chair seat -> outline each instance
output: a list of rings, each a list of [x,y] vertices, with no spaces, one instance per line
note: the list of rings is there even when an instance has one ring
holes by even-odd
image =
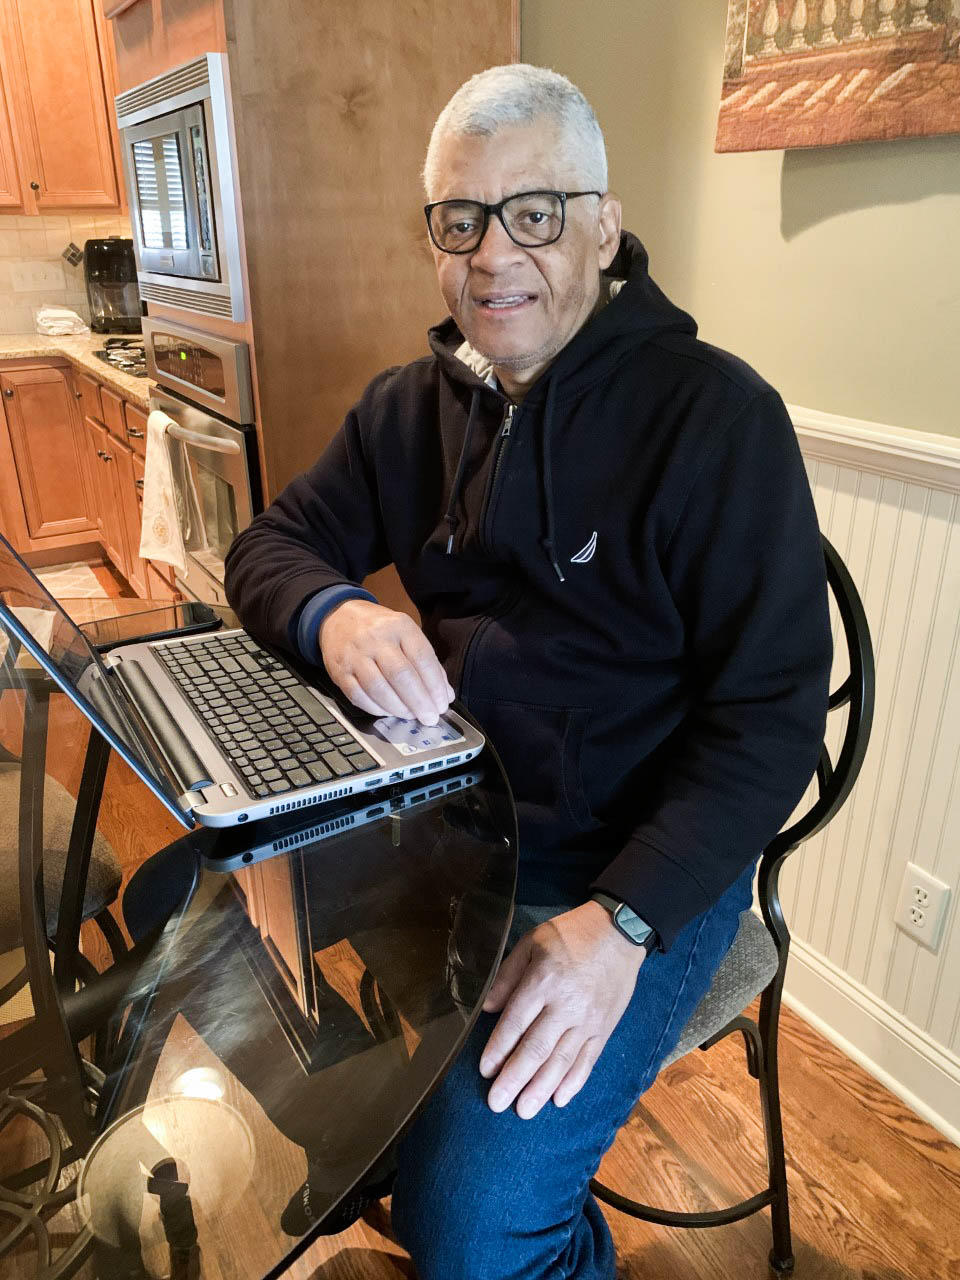
[[[703,1043],[741,1013],[772,979],[778,967],[778,954],[772,938],[761,918],[752,910],[742,912],[736,937],[714,976],[709,989],[694,1012],[674,1050],[664,1061],[664,1067],[677,1060]]]
[[[0,763],[0,909],[0,952],[20,945],[21,935],[19,916],[18,865],[20,769],[19,764]],[[47,774],[44,787],[44,884],[48,938],[55,934],[71,829],[76,805],[75,800],[57,780]],[[121,866],[112,848],[98,831],[93,842],[83,908],[83,918],[87,919],[97,914],[117,898],[122,880]]]

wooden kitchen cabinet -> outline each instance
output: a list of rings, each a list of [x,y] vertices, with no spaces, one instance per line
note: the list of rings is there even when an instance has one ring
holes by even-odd
[[[3,27],[0,21],[0,211],[18,211],[22,208],[23,196],[23,187],[14,140],[12,100],[8,90],[9,75],[2,46]]]
[[[115,66],[98,0],[0,0],[0,72],[6,93],[9,145],[13,158],[4,168],[3,104],[0,100],[0,207],[16,207],[27,213],[88,209],[121,209],[123,200],[118,141],[113,110]],[[12,205],[13,193],[5,188],[19,181],[19,199]]]
[[[105,427],[89,418],[84,418],[84,426],[87,433],[89,453],[97,498],[97,506],[100,517],[100,540],[109,558],[126,579],[129,575],[126,546],[127,538],[125,529],[117,452],[123,446],[110,435]]]
[[[8,368],[0,372],[0,388],[5,414],[5,426],[13,467],[0,467],[0,484],[3,488],[5,514],[18,507],[21,519],[11,518],[14,545],[23,552],[91,540],[98,527],[84,459],[74,392],[68,369],[51,365]]]
[[[111,439],[109,449],[115,460],[120,496],[120,506],[125,544],[125,577],[140,598],[147,598],[149,594],[147,579],[147,563],[140,558],[139,552],[141,525],[141,506],[137,496],[134,468],[134,456],[129,445],[116,439]]]

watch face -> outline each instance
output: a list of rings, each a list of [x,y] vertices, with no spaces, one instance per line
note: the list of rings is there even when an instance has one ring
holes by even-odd
[[[634,943],[640,945],[647,941],[655,930],[644,921],[625,903],[621,903],[613,915],[614,924]]]

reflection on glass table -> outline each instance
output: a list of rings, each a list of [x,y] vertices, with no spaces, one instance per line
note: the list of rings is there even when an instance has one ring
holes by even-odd
[[[36,1002],[36,1041],[80,1047],[79,1070],[59,1072],[55,1090],[37,1084],[31,1102],[60,1130],[69,1114],[74,1148],[61,1173],[56,1238],[70,1240],[81,1277],[279,1275],[337,1204],[379,1160],[460,1049],[499,961],[511,917],[516,866],[513,806],[499,766],[489,752],[470,768],[431,777],[429,789],[412,786],[368,793],[356,806],[321,806],[230,831],[196,830],[144,859],[123,892],[122,913],[134,949],[99,976],[77,964],[67,990]],[[84,758],[88,728],[62,694],[48,692],[52,754],[76,763]],[[4,692],[0,728],[13,753],[40,750],[39,738],[16,725],[36,712],[34,691],[18,686]],[[33,1236],[21,1239],[12,1256],[20,1274],[31,1275],[38,1257]],[[17,1150],[0,1132],[0,1180],[7,1182]],[[138,823],[133,782],[120,821]],[[63,789],[76,796],[80,766],[73,763]]]

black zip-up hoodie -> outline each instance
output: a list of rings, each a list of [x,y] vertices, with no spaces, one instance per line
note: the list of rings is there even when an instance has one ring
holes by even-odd
[[[627,283],[564,348],[517,408],[454,355],[464,339],[450,319],[430,332],[431,355],[375,378],[323,456],[240,535],[227,556],[226,594],[249,630],[289,648],[292,625],[312,594],[394,563],[454,687],[500,752],[518,803],[522,875],[549,900],[549,882],[586,892],[591,884],[629,902],[669,946],[681,927],[718,898],[786,821],[813,773],[824,726],[831,650],[823,560],[814,508],[793,428],[779,396],[741,361],[698,340],[694,320],[671,304],[650,279],[643,245],[626,233],[608,274]]]

